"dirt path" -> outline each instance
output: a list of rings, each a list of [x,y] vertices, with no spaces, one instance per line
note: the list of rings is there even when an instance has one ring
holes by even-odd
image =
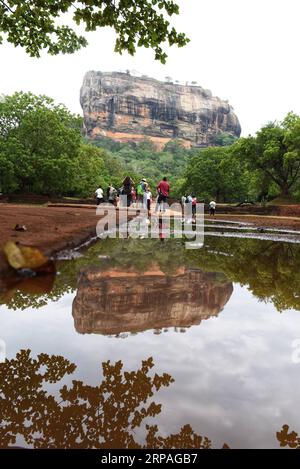
[[[39,248],[49,256],[60,250],[77,246],[96,233],[96,224],[99,218],[96,217],[96,209],[77,208],[70,208],[24,205],[0,204],[0,276],[8,267],[3,254],[3,246],[9,240],[17,241],[31,246],[35,246]],[[25,225],[28,231],[14,231],[15,224]]]

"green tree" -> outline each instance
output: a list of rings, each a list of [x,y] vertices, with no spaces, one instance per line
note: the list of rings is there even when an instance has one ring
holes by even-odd
[[[52,99],[45,96],[36,96],[29,93],[16,93],[12,96],[5,97],[0,104],[0,160],[1,164],[0,183],[1,190],[6,193],[18,192],[45,194],[90,196],[96,185],[107,183],[109,178],[105,166],[104,159],[106,152],[92,145],[84,143],[81,134],[82,119],[78,116],[71,114],[63,105],[55,105]]]
[[[187,167],[185,174],[186,184],[182,187],[185,192],[193,193],[201,199],[208,199],[213,197],[222,202],[243,200],[247,195],[247,175],[240,161],[232,155],[230,147],[211,147],[201,151],[191,159]]]
[[[1,141],[0,146],[2,158],[14,165],[15,179],[10,191],[17,189],[27,192],[50,194],[58,194],[63,193],[70,188],[73,173],[71,161],[78,156],[81,139],[79,128],[79,119],[62,106],[57,106],[48,98],[34,96],[30,94],[18,93],[3,102],[0,106],[1,123],[0,128]]]
[[[173,154],[174,155],[179,156],[184,158],[189,152],[183,145],[181,141],[176,139],[173,139],[166,143],[166,144],[163,149],[164,152],[168,152]]]
[[[74,161],[73,193],[79,196],[86,197],[90,196],[94,194],[95,187],[100,185],[104,188],[109,183],[109,179],[106,170],[103,158],[105,151],[98,148],[91,144],[85,144],[81,143],[78,156]]]
[[[173,182],[171,186],[172,196],[177,199],[180,200],[183,195],[185,195],[186,181],[184,178],[176,178],[174,182]]]
[[[0,165],[1,169],[0,174],[0,192],[7,193],[11,191],[13,192],[17,190],[18,189],[18,185],[16,179],[14,175],[14,166],[13,162],[9,160],[6,156],[6,155],[1,152],[1,146],[0,148]]]
[[[10,96],[3,96],[0,102],[0,136],[4,137],[9,134],[12,130],[17,128],[25,117],[35,111],[42,109],[47,109],[52,111],[59,116],[60,120],[65,124],[80,131],[82,126],[82,119],[79,115],[76,116],[69,112],[65,106],[61,104],[56,105],[52,98],[44,95],[35,95],[30,92],[26,93],[22,92],[17,92]]]
[[[234,146],[234,153],[247,162],[251,170],[258,170],[276,184],[280,191],[280,195],[284,197],[289,197],[299,182],[300,172],[300,118],[291,112],[282,123],[271,123],[262,128],[256,135],[240,139]]]
[[[87,31],[93,31],[106,26],[114,29],[117,35],[115,47],[115,51],[121,53],[125,51],[134,56],[137,47],[152,48],[155,52],[155,58],[165,64],[167,56],[161,46],[165,41],[171,46],[175,44],[179,47],[186,45],[189,40],[184,33],[178,33],[165,17],[179,14],[179,5],[173,0],[79,0],[62,0],[56,1],[50,0],[38,1],[0,0],[0,32],[4,33],[0,38],[0,44],[5,39],[14,45],[23,47],[30,56],[39,57],[41,50],[45,49],[49,54],[54,55],[61,53],[72,53],[87,45],[87,40],[67,25],[62,25],[57,21],[66,13],[71,14],[73,20],[77,25],[83,24]]]
[[[225,132],[220,132],[215,136],[214,140],[214,144],[216,145],[225,146],[232,145],[237,139],[237,137],[229,133]]]
[[[179,140],[172,140],[165,145],[162,151],[158,151],[152,141],[147,139],[137,144],[116,142],[108,138],[102,138],[95,143],[98,147],[107,149],[113,154],[109,156],[109,161],[105,161],[106,168],[109,168],[112,175],[112,180],[114,180],[117,168],[119,173],[125,176],[129,173],[135,182],[136,182],[145,176],[153,192],[158,181],[164,176],[167,176],[171,184],[171,196],[177,196],[177,189],[173,191],[175,187],[177,179],[181,177],[187,162],[195,152],[195,150],[185,148]],[[121,181],[121,175],[118,180]]]

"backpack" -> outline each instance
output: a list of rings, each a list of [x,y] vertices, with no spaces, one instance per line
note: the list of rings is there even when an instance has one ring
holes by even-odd
[[[191,197],[189,196],[187,196],[185,200],[185,203],[191,203],[192,201]]]
[[[139,184],[137,187],[137,194],[139,195],[143,195],[144,191],[143,190],[142,184]]]

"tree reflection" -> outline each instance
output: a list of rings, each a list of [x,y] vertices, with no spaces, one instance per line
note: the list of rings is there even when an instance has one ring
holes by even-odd
[[[290,308],[300,310],[300,296],[299,292],[300,276],[300,246],[295,244],[269,241],[261,241],[246,239],[210,238],[204,249],[188,251],[187,256],[195,265],[207,271],[222,272],[229,281],[238,282],[246,287],[259,299],[263,301],[271,301],[279,312]]]
[[[190,425],[184,425],[178,433],[162,437],[157,424],[150,425],[148,419],[158,417],[163,407],[152,400],[155,393],[174,382],[172,376],[166,373],[160,375],[150,372],[154,365],[152,357],[142,361],[140,369],[133,371],[124,371],[122,360],[113,364],[108,361],[102,363],[103,378],[99,385],[92,386],[78,380],[73,380],[71,386],[63,385],[55,395],[45,390],[68,375],[72,375],[76,369],[76,365],[63,357],[41,353],[34,359],[30,350],[21,350],[15,357],[0,364],[0,448],[7,448],[16,443],[17,437],[22,437],[26,444],[34,448],[103,448],[112,449],[117,448],[190,449],[212,449],[211,440],[196,433]],[[300,449],[300,436],[294,431],[290,431],[288,425],[283,425],[282,429],[275,434],[281,447]],[[224,443],[223,448],[230,448]]]
[[[123,371],[123,362],[119,361],[112,365],[109,361],[102,363],[103,373],[103,381],[96,387],[74,379],[70,388],[65,385],[58,391],[59,398],[46,391],[45,385],[58,382],[67,375],[71,375],[77,367],[63,357],[44,354],[38,355],[36,359],[31,357],[30,350],[20,350],[15,359],[7,360],[0,365],[0,447],[7,447],[16,443],[17,436],[21,435],[27,444],[36,448],[211,448],[210,440],[195,433],[190,425],[184,425],[178,434],[173,434],[166,437],[161,436],[157,425],[149,425],[147,421],[161,413],[161,406],[152,400],[153,395],[163,387],[167,387],[175,380],[168,374],[148,374],[154,366],[152,356],[143,362],[137,371]],[[144,429],[146,434],[144,443],[139,442],[135,432],[139,428]]]
[[[10,277],[3,279],[3,291],[0,300],[0,305],[2,302],[13,309],[24,309],[27,307],[33,307],[38,308],[44,306],[48,303],[48,298],[52,293],[55,280],[55,274],[49,274],[45,275],[39,275],[32,277],[26,278]]]
[[[288,447],[292,449],[300,449],[300,438],[296,432],[294,431],[289,432],[289,426],[285,424],[282,428],[281,431],[276,433],[277,440],[279,441],[281,447]]]
[[[71,260],[61,261],[56,262],[58,275],[55,278],[50,290],[45,281],[43,290],[40,287],[42,277],[36,277],[28,279],[22,279],[14,277],[6,281],[6,279],[0,279],[0,305],[5,304],[12,310],[22,309],[23,310],[30,307],[39,308],[44,306],[50,301],[57,301],[65,294],[76,290],[78,275],[83,268],[94,266],[104,269],[121,266],[125,269],[133,267],[138,271],[142,271],[146,270],[149,263],[157,262],[163,271],[171,274],[184,262],[182,249],[172,240],[168,239],[163,247],[159,240],[151,239],[146,239],[142,241],[138,239],[126,239],[122,240],[109,238],[104,241],[101,240],[88,248],[83,255]]]
[[[82,268],[95,266],[104,270],[113,268],[132,269],[142,272],[146,270],[148,265],[154,262],[158,264],[161,270],[171,276],[181,265],[190,268],[199,268],[207,272],[223,273],[229,281],[237,282],[245,286],[259,299],[263,301],[271,301],[279,312],[291,308],[300,310],[300,295],[299,291],[300,275],[300,246],[296,244],[248,239],[212,237],[207,237],[203,249],[193,250],[186,250],[180,240],[166,239],[164,244],[160,240],[150,239],[141,240],[137,239],[110,239],[102,240],[89,248],[82,257],[69,261],[58,262],[57,269],[59,273],[51,290],[46,288],[42,291],[29,291],[20,284],[9,293],[0,291],[0,304],[5,303],[12,309],[34,307],[38,308],[44,305],[49,301],[56,301],[66,293],[76,289],[78,275]],[[32,285],[38,280],[32,279]]]

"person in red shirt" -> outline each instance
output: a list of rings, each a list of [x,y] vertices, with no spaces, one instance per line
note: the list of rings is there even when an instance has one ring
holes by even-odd
[[[161,205],[163,202],[163,211],[165,211],[166,210],[165,205],[167,201],[168,195],[169,197],[170,186],[168,182],[166,177],[162,177],[164,178],[161,180],[157,186],[158,196],[157,203],[157,207],[158,205],[161,209]]]

